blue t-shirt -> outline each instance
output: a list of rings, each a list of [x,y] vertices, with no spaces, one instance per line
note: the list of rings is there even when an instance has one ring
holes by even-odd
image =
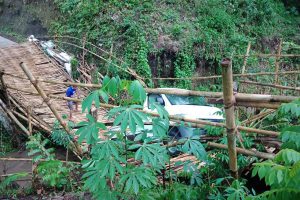
[[[66,91],[66,95],[67,97],[71,97],[76,93],[76,89],[75,89],[71,86],[70,85]]]

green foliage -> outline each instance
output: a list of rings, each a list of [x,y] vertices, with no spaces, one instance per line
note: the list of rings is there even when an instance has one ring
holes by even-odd
[[[284,104],[279,108],[274,117],[277,118],[288,117],[287,124],[288,124],[281,132],[280,138],[282,139],[282,150],[277,153],[273,161],[269,160],[261,163],[256,163],[252,173],[253,176],[258,175],[260,179],[264,179],[267,185],[271,186],[271,190],[263,193],[254,198],[261,199],[298,199],[300,196],[300,189],[299,185],[300,175],[300,165],[299,140],[300,128],[296,125],[300,123],[298,119],[299,115],[298,111],[300,101],[297,100],[287,104]]]
[[[44,184],[49,185],[52,187],[60,188],[68,183],[68,178],[67,180],[68,172],[69,174],[68,168],[65,167],[61,161],[57,160],[50,160],[48,161],[40,162],[37,168],[37,171],[38,173],[41,177],[44,183]]]
[[[80,127],[76,132],[75,134],[79,135],[78,142],[80,143],[84,140],[86,140],[87,144],[95,144],[99,139],[99,129],[106,130],[106,126],[102,123],[96,121],[94,117],[91,114],[86,115],[88,121],[85,121],[79,122],[77,126]]]
[[[300,151],[300,126],[290,126],[292,127],[287,127],[283,129],[280,136],[282,140],[283,143],[282,148],[292,148],[297,150]]]
[[[231,186],[225,189],[226,194],[224,195],[227,196],[227,200],[238,200],[236,199],[242,200],[246,199],[247,196],[249,192],[248,188],[244,186],[244,184],[238,180],[234,180],[231,185]]]
[[[160,144],[148,144],[145,140],[143,144],[135,144],[129,147],[129,150],[138,148],[135,154],[135,160],[141,160],[143,164],[147,166],[149,164],[154,167],[158,169],[160,169],[164,167],[166,162],[168,161],[167,153],[166,152],[166,148],[161,146]]]
[[[54,125],[51,134],[51,138],[56,144],[61,145],[65,147],[68,147],[71,141],[74,139],[72,135],[68,134],[65,130],[61,128],[60,123],[56,120],[54,123]],[[69,121],[68,123],[68,127],[72,127],[74,125],[73,123]]]
[[[142,167],[137,167],[130,169],[128,169],[127,173],[120,178],[120,184],[124,184],[125,186],[125,192],[127,192],[131,190],[133,190],[135,194],[138,194],[140,186],[144,187],[145,188],[150,188],[157,183],[157,179],[154,173],[149,169],[147,167],[141,166]]]
[[[49,160],[55,159],[54,158],[54,153],[53,155],[54,149],[52,148],[46,148],[47,144],[49,144],[49,140],[47,139],[42,140],[42,135],[39,133],[31,136],[29,136],[29,140],[26,144],[26,149],[30,150],[29,151],[28,155],[31,156],[35,155],[34,156],[32,161],[37,162],[42,159]]]
[[[76,132],[79,137],[79,141],[86,140],[91,149],[91,158],[82,162],[85,172],[83,178],[85,190],[89,190],[95,198],[103,199],[133,198],[141,194],[141,190],[146,188],[151,190],[157,183],[156,175],[162,170],[166,171],[166,163],[170,162],[170,157],[167,152],[167,148],[163,146],[164,142],[168,140],[167,132],[169,128],[169,116],[165,109],[161,105],[155,104],[150,105],[151,109],[158,111],[158,116],[153,117],[141,112],[142,106],[133,103],[142,103],[145,99],[146,94],[144,89],[138,81],[127,82],[113,77],[106,76],[103,80],[103,86],[100,90],[114,97],[119,97],[121,91],[128,90],[130,96],[125,104],[129,103],[134,104],[129,106],[125,105],[117,106],[107,113],[107,117],[114,120],[113,125],[119,127],[119,131],[115,131],[109,130],[106,134],[107,139],[98,139],[99,128],[104,129],[105,125],[98,126],[96,121],[89,115],[87,115],[88,122],[80,122],[77,126],[81,127]],[[198,138],[192,137],[185,140],[183,145],[179,142],[176,146],[182,146],[183,152],[194,155],[201,160],[206,160],[206,153]],[[197,167],[188,161],[182,163],[192,185],[202,184],[202,178]],[[144,121],[152,121],[152,130],[146,130],[144,126]],[[88,109],[95,100],[96,96],[90,99],[94,99],[83,102]],[[171,170],[168,173],[169,178],[176,180],[176,174],[171,177]],[[128,140],[128,135],[135,137],[133,141]],[[95,95],[93,91],[91,95]],[[122,104],[122,101],[117,102]]]
[[[83,101],[82,104],[82,112],[85,112],[83,111],[88,110],[88,112],[91,108],[94,101],[95,103],[95,105],[98,109],[100,106],[100,97],[105,103],[109,103],[108,102],[109,97],[108,94],[101,89],[91,92]]]
[[[184,145],[183,143],[182,148],[183,152],[195,155],[199,160],[206,160],[206,152],[203,146],[199,141],[199,137],[197,136],[193,136],[191,137],[186,139],[182,139],[178,141],[184,141]]]
[[[132,133],[136,133],[137,126],[141,127],[139,128],[144,128],[144,124],[143,120],[147,120],[147,115],[137,110],[137,109],[141,109],[144,107],[137,105],[132,105],[128,107],[118,107],[114,108],[109,111],[108,115],[110,118],[115,117],[114,124],[115,126],[120,125],[121,125],[121,132],[123,133],[125,132],[127,127],[129,126],[129,128]]]
[[[5,179],[0,182],[0,191],[3,195],[4,194],[13,182],[16,181],[21,178],[28,176],[28,173],[22,172],[20,173],[16,173],[8,176],[4,178]]]
[[[135,69],[138,74],[146,79],[146,84],[151,85],[149,79],[154,75],[160,75],[161,71],[165,71],[162,76],[189,77],[195,74],[196,67],[206,69],[211,73],[220,71],[218,64],[222,57],[234,54],[244,54],[248,41],[264,45],[264,41],[280,37],[295,41],[294,37],[299,30],[297,23],[299,17],[286,10],[281,1],[255,0],[240,1],[234,0],[188,1],[168,0],[158,1],[152,0],[139,2],[135,1],[100,1],[55,0],[55,2],[61,14],[60,19],[52,25],[52,33],[60,35],[71,35],[80,38],[85,35],[86,39],[108,50],[114,43],[114,54],[127,62],[119,64],[124,68],[129,67]],[[187,88],[191,87],[191,81],[177,81],[178,85]],[[107,63],[99,63],[100,71],[107,71]],[[109,68],[109,74],[116,75],[120,70]],[[260,51],[260,45],[254,47],[253,51]],[[121,78],[131,78],[126,74],[120,74]],[[268,47],[263,46],[263,50],[269,51]],[[235,61],[237,65],[241,64],[242,61]],[[114,58],[111,62],[117,62]],[[240,70],[237,66],[236,71]]]

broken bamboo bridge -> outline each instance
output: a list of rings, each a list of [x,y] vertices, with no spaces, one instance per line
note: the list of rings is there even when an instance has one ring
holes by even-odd
[[[36,130],[40,130],[50,135],[56,119],[68,134],[74,134],[74,130],[70,130],[67,126],[68,118],[61,117],[69,113],[66,100],[71,100],[79,102],[88,95],[89,89],[96,88],[100,88],[102,84],[94,84],[74,83],[65,70],[43,52],[36,43],[28,43],[2,48],[0,50],[1,97],[0,104],[2,109],[13,122],[29,137]],[[284,96],[236,93],[235,96],[235,106],[257,107],[261,108],[276,109],[283,103],[291,102],[298,97],[293,96]],[[210,99],[215,103],[223,103],[223,93],[217,92],[209,92],[182,90],[170,90],[145,88],[147,93],[161,93],[181,95],[190,95],[203,96]],[[226,124],[206,121],[197,119],[192,119],[176,116],[170,116],[170,120],[177,122],[182,121],[196,127],[203,127],[207,125],[226,128]],[[259,134],[270,137],[279,136],[279,132],[258,129],[241,126],[237,126],[236,129],[244,132]],[[65,97],[65,90],[68,85],[76,85],[80,87],[79,98],[69,98]],[[105,117],[107,110],[116,106],[105,104],[101,104],[101,108],[98,112],[97,120],[105,123],[109,123]],[[79,104],[79,111],[73,113],[73,121],[76,123],[86,120],[86,113],[81,112],[81,105]],[[255,153],[249,150],[241,149],[237,152],[249,155],[253,155],[265,158],[270,158],[270,155]],[[82,156],[82,148],[78,145],[76,139],[73,142],[73,150],[78,156]],[[209,145],[215,148],[227,148],[225,145],[221,147],[210,142]],[[151,115],[158,115],[154,113],[147,113]]]

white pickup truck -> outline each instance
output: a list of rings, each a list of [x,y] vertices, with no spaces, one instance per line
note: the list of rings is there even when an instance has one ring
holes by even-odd
[[[215,122],[220,122],[224,120],[221,109],[208,105],[204,97],[190,96],[183,96],[167,94],[147,94],[146,100],[144,104],[144,110],[151,111],[150,106],[151,103],[156,102],[162,105],[169,114],[170,115],[175,115],[193,119],[198,119],[210,121]],[[171,136],[175,136],[176,138],[187,137],[193,135],[195,131],[201,132],[199,133],[203,135],[205,130],[192,128],[184,126],[177,126],[172,128],[169,134]],[[168,90],[183,90],[185,89],[169,88],[162,88]]]
[[[221,121],[224,119],[222,115],[220,115],[221,109],[208,105],[204,97],[190,96],[183,96],[167,94],[147,94],[146,100],[144,104],[144,110],[150,111],[150,103],[156,102],[162,105],[170,115],[177,115],[189,118],[207,120],[217,122]],[[184,89],[168,88],[161,88],[167,90],[180,90],[184,91]]]

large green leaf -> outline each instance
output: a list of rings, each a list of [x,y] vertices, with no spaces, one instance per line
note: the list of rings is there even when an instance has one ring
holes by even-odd
[[[135,105],[131,105],[130,107],[118,107],[110,110],[108,114],[109,118],[115,118],[114,122],[114,126],[122,125],[121,126],[121,131],[122,133],[125,132],[127,127],[129,127],[129,128],[132,133],[136,133],[137,126],[138,126],[143,129],[144,127],[144,123],[143,121],[147,120],[147,116],[146,114],[139,111],[136,109],[140,109],[143,107]]]
[[[195,155],[198,159],[205,160],[207,159],[207,154],[204,147],[203,146],[199,141],[199,137],[197,136],[193,136],[191,137],[186,139],[182,139],[179,141],[185,141],[182,147],[183,152]]]
[[[145,141],[144,142],[141,146],[141,144],[135,144],[130,146],[128,150],[132,150],[138,148],[138,149],[135,154],[135,160],[141,160],[145,166],[146,165],[151,164],[153,168],[154,167],[160,168],[163,166],[164,166],[167,161],[168,158],[165,147],[164,147],[159,144],[155,143],[149,144]]]
[[[79,135],[78,142],[80,143],[84,140],[86,140],[87,144],[95,144],[98,140],[99,142],[99,133],[100,129],[105,130],[106,130],[106,126],[102,123],[98,122],[89,114],[85,116],[88,118],[88,121],[84,121],[77,124],[80,128],[77,130],[75,134],[78,135]]]
[[[144,102],[146,98],[146,94],[145,90],[139,81],[136,80],[132,82],[129,89],[129,94],[132,95],[134,101],[137,101],[141,103],[145,103]]]
[[[149,168],[142,166],[137,166],[137,167],[130,169],[126,172],[126,174],[121,176],[119,183],[121,184],[125,184],[125,192],[132,191],[136,194],[138,194],[140,187],[149,188],[150,188],[157,183],[157,179],[155,175]]]

